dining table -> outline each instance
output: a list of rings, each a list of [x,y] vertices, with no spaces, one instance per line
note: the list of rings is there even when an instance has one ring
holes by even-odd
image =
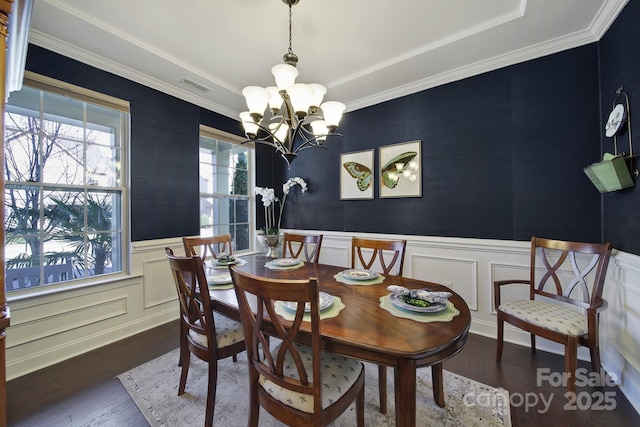
[[[460,352],[467,340],[470,326],[470,310],[462,297],[451,289],[439,284],[413,278],[375,273],[376,279],[366,281],[352,280],[344,273],[351,269],[341,266],[303,262],[294,266],[274,267],[273,260],[260,253],[240,256],[233,268],[257,276],[274,279],[295,280],[317,278],[320,291],[340,301],[340,311],[335,315],[321,318],[321,330],[322,350],[393,368],[394,378],[396,427],[416,426],[416,369],[431,366],[432,372],[434,401],[441,407],[445,406],[443,383],[443,362]],[[450,292],[446,315],[439,313],[415,313],[387,304],[391,293],[386,289],[390,284],[412,289],[424,289],[435,292]],[[232,286],[210,286],[210,293],[214,309],[229,317],[239,320],[240,316],[235,292]],[[304,344],[306,337],[302,333],[298,340]]]

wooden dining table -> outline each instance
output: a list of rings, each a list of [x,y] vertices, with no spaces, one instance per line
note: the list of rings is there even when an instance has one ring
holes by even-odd
[[[470,325],[470,311],[463,298],[450,289],[438,284],[400,276],[385,275],[382,283],[370,285],[346,284],[333,277],[344,271],[345,267],[320,264],[306,263],[301,267],[289,269],[270,269],[264,265],[271,260],[262,255],[251,255],[240,258],[247,261],[233,268],[262,277],[280,279],[303,279],[314,277],[318,279],[320,291],[339,297],[345,307],[336,317],[323,319],[321,323],[321,337],[324,350],[377,364],[391,366],[394,370],[396,427],[416,426],[416,368],[431,366],[432,370],[434,400],[441,407],[445,406],[443,383],[442,363],[460,352],[466,342]],[[450,320],[425,323],[395,316],[380,306],[380,298],[390,293],[386,288],[390,285],[397,285],[412,289],[427,289],[431,291],[448,291],[452,294],[449,300],[460,313]],[[217,290],[213,286],[211,294],[214,309],[232,318],[239,319],[238,306],[234,290],[229,288]],[[306,341],[303,335],[299,341]]]

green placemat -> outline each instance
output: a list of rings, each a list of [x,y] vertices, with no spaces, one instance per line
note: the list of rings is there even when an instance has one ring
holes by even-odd
[[[396,307],[391,301],[389,295],[380,297],[380,307],[397,317],[404,318],[424,323],[440,321],[441,322],[447,322],[460,313],[450,301],[447,301],[447,308],[441,312],[433,313],[425,313],[413,312]]]
[[[340,272],[333,276],[337,281],[345,284],[352,285],[369,285],[380,284],[385,280],[385,276],[379,274],[375,279],[367,280],[354,280],[346,278],[342,273],[344,272]]]
[[[340,298],[336,296],[333,296],[334,300],[332,305],[324,310],[320,311],[320,319],[326,319],[336,317],[345,307]],[[275,311],[278,315],[282,316],[286,320],[290,321],[294,320],[295,316],[295,312],[285,308],[282,301],[276,301],[274,305]],[[311,322],[310,313],[306,313],[303,318],[304,321]]]

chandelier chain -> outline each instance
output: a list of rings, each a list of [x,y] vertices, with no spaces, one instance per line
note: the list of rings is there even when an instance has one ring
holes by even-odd
[[[292,5],[290,1],[289,3],[289,45],[288,52],[292,54],[293,54],[292,45]]]

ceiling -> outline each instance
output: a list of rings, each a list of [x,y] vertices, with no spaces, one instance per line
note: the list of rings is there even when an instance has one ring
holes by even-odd
[[[329,89],[325,99],[345,102],[350,111],[488,71],[599,40],[628,0],[398,0],[388,1],[352,0],[302,0],[293,9],[293,50],[299,57],[299,82],[323,84]],[[246,107],[240,91],[247,85],[273,86],[271,69],[288,49],[288,6],[281,0],[121,0],[99,1],[75,0],[35,0],[31,21],[29,42],[234,118]],[[185,78],[201,88],[182,82]]]

